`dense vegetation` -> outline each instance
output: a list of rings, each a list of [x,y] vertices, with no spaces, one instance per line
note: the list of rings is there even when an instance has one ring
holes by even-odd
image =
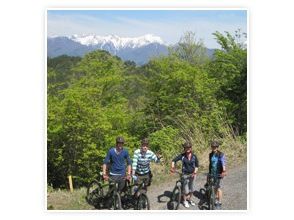
[[[217,31],[214,35],[221,48],[216,50],[212,60],[205,56],[203,42],[197,41],[193,32],[186,32],[176,47],[170,49],[169,56],[153,58],[147,65],[137,66],[131,61],[124,62],[119,58],[104,51],[97,50],[86,55],[82,58],[65,56],[61,56],[53,59],[48,58],[47,67],[47,100],[48,104],[47,151],[47,175],[48,183],[54,187],[65,187],[67,174],[73,175],[75,180],[75,186],[81,186],[97,175],[107,151],[114,143],[116,137],[121,134],[126,140],[126,147],[131,154],[139,146],[141,137],[149,137],[153,151],[160,152],[163,156],[165,163],[169,163],[170,159],[181,150],[181,143],[186,139],[193,143],[195,152],[200,155],[208,150],[209,142],[213,139],[219,139],[225,147],[236,149],[227,157],[232,158],[236,153],[241,153],[246,156],[247,110],[247,49],[240,41],[240,32],[222,34]]]

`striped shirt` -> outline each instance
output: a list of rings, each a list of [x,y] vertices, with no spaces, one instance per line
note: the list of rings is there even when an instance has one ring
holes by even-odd
[[[148,150],[147,151],[146,153],[142,154],[141,149],[137,149],[134,153],[132,165],[132,169],[137,173],[142,175],[147,174],[150,170],[150,162],[152,161],[159,162],[159,160],[157,157],[152,151]]]

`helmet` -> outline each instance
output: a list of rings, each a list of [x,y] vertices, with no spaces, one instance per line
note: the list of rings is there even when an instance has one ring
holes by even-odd
[[[191,148],[192,146],[191,142],[187,142],[189,141],[185,142],[186,143],[182,144],[183,148]]]
[[[141,144],[143,145],[144,144],[148,145],[149,144],[149,140],[147,138],[143,138],[145,139],[142,139]]]
[[[214,141],[211,142],[211,147],[219,147],[220,144],[218,143],[220,142]]]
[[[116,143],[124,143],[124,138],[120,136],[116,138]]]

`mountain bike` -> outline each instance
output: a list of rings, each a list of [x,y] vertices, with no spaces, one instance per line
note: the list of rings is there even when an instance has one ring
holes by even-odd
[[[126,186],[126,190],[125,188],[124,193],[122,196],[122,204],[124,209],[127,209],[132,207],[136,210],[150,210],[150,202],[145,190],[147,185],[147,180],[145,179],[138,185],[134,184],[134,182],[127,181]]]
[[[215,210],[216,194],[215,196],[217,182],[219,181],[218,178],[222,176],[218,175],[213,175],[208,173],[207,176],[207,184],[205,192],[206,199],[207,201],[209,211],[210,210]]]
[[[118,191],[118,183],[109,179],[108,183],[104,183],[102,179],[100,177],[99,180],[94,180],[88,185],[87,190],[86,200],[89,204],[94,206],[96,209],[107,208],[115,210],[119,210],[122,209],[121,197]]]
[[[170,200],[168,204],[168,209],[175,210],[177,210],[178,209],[181,202],[183,192],[182,191],[183,187],[186,183],[187,179],[183,177],[191,177],[192,175],[193,174],[186,175],[188,174],[184,174],[178,171],[175,171],[175,173],[178,173],[180,177],[179,180],[177,180],[174,188],[173,189],[172,194]]]

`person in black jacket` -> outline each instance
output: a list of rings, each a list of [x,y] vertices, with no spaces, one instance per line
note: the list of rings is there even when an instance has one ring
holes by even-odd
[[[222,194],[221,185],[223,177],[226,176],[226,161],[225,156],[223,152],[219,151],[219,143],[216,141],[212,141],[211,144],[211,148],[212,150],[210,154],[209,155],[209,174],[213,175],[217,179],[216,186],[216,205],[215,203],[216,208],[220,208],[222,204],[221,202],[222,200]]]
[[[192,144],[189,142],[185,142],[183,145],[184,151],[185,152],[177,156],[172,160],[171,167],[171,172],[174,173],[175,171],[175,165],[177,161],[181,160],[182,162],[182,169],[183,177],[186,181],[185,180],[185,184],[183,187],[184,194],[183,195],[183,203],[184,207],[189,208],[189,203],[193,206],[197,205],[191,200],[194,190],[195,192],[195,179],[198,169],[199,163],[198,165],[198,160],[195,154],[192,153]]]

